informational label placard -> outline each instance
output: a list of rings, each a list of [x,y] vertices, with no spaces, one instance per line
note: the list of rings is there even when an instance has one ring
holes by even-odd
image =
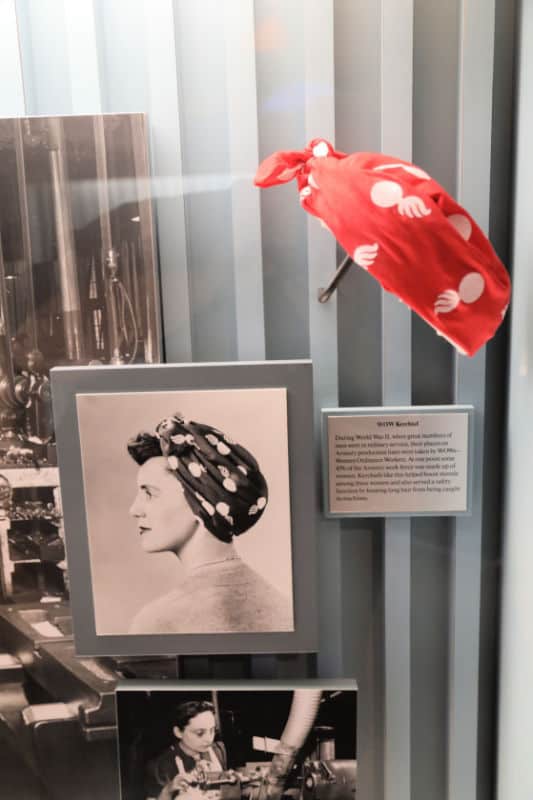
[[[326,415],[327,431],[327,512],[332,515],[454,514],[468,512],[469,494],[469,465],[468,461],[470,410],[466,408],[461,410],[418,413],[418,410],[365,414],[336,414],[333,410]]]

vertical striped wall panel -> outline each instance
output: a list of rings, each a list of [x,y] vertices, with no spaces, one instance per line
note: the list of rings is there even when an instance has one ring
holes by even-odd
[[[500,369],[502,346],[498,343],[472,361],[456,357],[450,347],[392,297],[384,296],[369,275],[352,267],[332,302],[320,307],[315,296],[341,256],[330,236],[300,209],[294,184],[258,193],[251,184],[256,163],[275,149],[299,149],[316,136],[331,138],[341,150],[382,150],[422,165],[465,203],[485,228],[502,230],[504,176],[492,177],[509,144],[509,105],[492,117],[494,85],[509,85],[512,69],[510,36],[495,46],[504,0],[379,0],[295,0],[289,4],[279,0],[113,0],[78,0],[0,0],[2,90],[0,104],[3,115],[145,111],[148,115],[167,360],[184,361],[313,357],[316,411],[325,405],[430,404],[472,401],[476,407],[476,478],[473,516],[456,522],[444,519],[325,521],[318,508],[316,518],[320,557],[320,651],[316,659],[290,656],[187,658],[179,666],[184,677],[289,677],[317,672],[323,677],[356,676],[360,689],[358,717],[359,786],[363,798],[411,800],[486,799],[480,775],[492,769],[492,739],[480,726],[494,703],[493,684],[479,677],[495,673],[495,645],[486,646],[487,633],[495,624],[495,580],[484,574],[487,504],[495,499],[484,497],[481,467],[485,435],[502,424],[497,401],[486,404],[488,376]],[[500,477],[496,458],[483,477],[496,486]],[[491,552],[498,548],[498,532],[492,524]]]
[[[237,358],[237,331],[233,242],[232,235],[232,206],[225,43],[221,33],[224,29],[224,5],[214,0],[203,0],[193,3],[182,0],[176,3],[176,44],[183,113],[181,117],[183,168],[185,179],[185,210],[187,225],[191,322],[194,360],[203,361],[233,360]],[[204,102],[205,87],[209,87],[209,103]]]
[[[448,683],[449,609],[452,522],[445,518],[419,518],[412,521],[411,578],[411,645],[413,654],[411,676],[411,757],[413,766],[411,783],[412,797],[418,800],[430,796],[436,800],[444,800],[447,793],[448,732],[447,728],[448,694],[443,688]],[[413,118],[413,162],[421,164],[454,195],[456,190],[458,82],[459,58],[459,13],[458,0],[441,4],[438,0],[415,0],[414,33]],[[453,349],[413,314],[412,339],[412,399],[414,404],[435,404],[453,402]]]
[[[383,543],[382,524],[379,520],[341,520],[343,535],[343,608],[355,611],[343,625],[344,665],[345,674],[356,674],[359,688],[358,711],[358,777],[361,796],[372,798],[383,797],[383,687],[382,628],[381,624]],[[335,2],[335,25],[336,145],[343,150],[380,150],[381,123],[381,3],[354,3],[349,0]],[[378,284],[365,271],[351,268],[338,290],[339,401],[344,406],[380,405],[382,398],[381,292]]]
[[[184,112],[180,96],[180,82],[176,43],[176,20],[173,0],[161,0],[156,4],[144,0],[143,13],[147,42],[151,56],[146,61],[148,96],[149,129],[151,142],[152,166],[160,262],[172,267],[161,271],[160,281],[165,339],[165,354],[168,361],[190,361],[192,357],[191,311],[188,266],[187,231],[185,212],[185,178],[183,170],[181,119]]]
[[[385,800],[411,800],[411,716],[410,709],[411,685],[411,520],[389,518],[383,522],[384,550],[383,572],[384,634],[384,794]],[[412,160],[413,35],[414,16],[413,0],[381,0],[381,151],[408,161]],[[382,401],[385,406],[408,406],[411,402],[411,311],[391,293],[382,291]]]
[[[459,403],[471,403],[474,407],[474,464],[472,516],[455,519],[451,558],[449,702],[448,799],[476,797],[478,771],[476,737],[478,732],[481,563],[483,528],[483,459],[484,451],[486,354],[484,350],[469,360],[456,355],[455,384],[455,400]],[[457,191],[458,198],[471,212],[483,229],[488,233],[490,201],[491,138],[495,3],[462,0],[460,34]]]
[[[317,498],[321,497],[320,462],[320,408],[336,406],[338,402],[337,306],[335,300],[323,305],[317,302],[318,287],[325,285],[335,269],[336,244],[333,238],[312,216],[306,219],[307,256],[309,280],[309,318],[310,354],[313,361],[316,439],[315,444],[317,483]],[[333,0],[316,0],[307,4],[304,24],[305,42],[305,143],[322,136],[329,141],[335,140],[334,48]],[[329,642],[328,649],[318,653],[318,667],[321,674],[342,674],[343,667],[341,570],[342,552],[341,526],[337,520],[322,520],[318,512],[317,531],[319,552],[319,581],[328,590],[322,593],[319,611],[320,636]]]
[[[259,159],[256,64],[255,51],[255,20],[253,0],[243,2],[230,2],[225,5],[224,41],[226,56],[226,74],[230,162],[233,257],[235,280],[235,300],[238,358],[244,360],[259,360],[265,358],[264,306],[260,206],[259,195],[252,182]]]
[[[263,270],[266,358],[278,358],[309,357],[309,320],[306,221],[296,200],[294,186],[289,185],[260,193]],[[300,0],[290,3],[279,0],[254,0],[258,114],[259,158],[263,159],[276,149],[297,149],[306,144],[305,115],[305,40],[302,22],[306,13],[306,4]]]

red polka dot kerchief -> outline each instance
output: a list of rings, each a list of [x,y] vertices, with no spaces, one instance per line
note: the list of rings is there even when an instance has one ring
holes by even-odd
[[[276,152],[260,164],[255,179],[256,186],[267,187],[297,179],[300,200],[304,209],[320,219],[358,266],[370,272],[387,291],[393,292],[461,352],[471,356],[493,336],[503,319],[509,302],[510,284],[509,276],[488,240],[472,218],[442,187],[420,168],[402,160],[381,154],[360,152],[348,155],[337,151],[326,140],[314,139],[304,151]]]

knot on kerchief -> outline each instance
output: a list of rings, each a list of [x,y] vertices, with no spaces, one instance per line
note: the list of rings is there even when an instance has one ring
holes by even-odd
[[[155,435],[143,432],[128,443],[128,452],[140,466],[151,457],[162,456],[166,458],[168,467],[181,483],[188,503],[195,515],[201,518],[206,528],[219,539],[227,542],[249,529],[262,515],[268,500],[268,489],[266,481],[255,458],[248,450],[214,427],[193,421],[186,421],[179,413],[163,420],[156,426]]]
[[[309,168],[308,161],[314,158],[322,158],[330,156],[343,157],[343,153],[337,152],[326,139],[313,139],[303,151],[277,151],[263,161],[258,168],[254,181],[255,185],[262,187],[267,187],[285,183],[299,177],[303,178]]]
[[[471,356],[492,337],[504,318],[510,300],[510,278],[490,242],[470,214],[423,169],[402,159],[381,153],[357,152],[348,155],[335,150],[326,139],[313,139],[303,151],[276,151],[259,165],[255,179],[256,186],[267,187],[296,180],[300,205],[334,235],[353,263],[373,276],[386,291],[392,292],[461,352]]]

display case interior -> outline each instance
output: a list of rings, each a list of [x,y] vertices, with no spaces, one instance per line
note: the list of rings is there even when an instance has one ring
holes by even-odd
[[[139,114],[108,115],[0,120],[0,228],[2,251],[0,262],[1,301],[2,433],[0,456],[16,463],[32,463],[32,450],[38,459],[52,464],[53,455],[43,447],[54,439],[47,375],[51,366],[72,364],[154,362],[160,359],[153,225],[147,181],[148,173],[144,116]],[[14,451],[15,442],[8,443],[16,430],[26,445]]]
[[[56,468],[5,470],[0,474],[0,584],[4,599],[14,602],[23,602],[38,598],[42,601],[62,596],[66,591],[66,569],[62,511],[58,472]]]
[[[159,305],[145,123],[143,114],[0,119],[0,474],[12,501],[0,524],[2,592],[5,600],[67,594],[55,441],[49,378],[50,369],[57,365],[121,364],[160,361]]]

